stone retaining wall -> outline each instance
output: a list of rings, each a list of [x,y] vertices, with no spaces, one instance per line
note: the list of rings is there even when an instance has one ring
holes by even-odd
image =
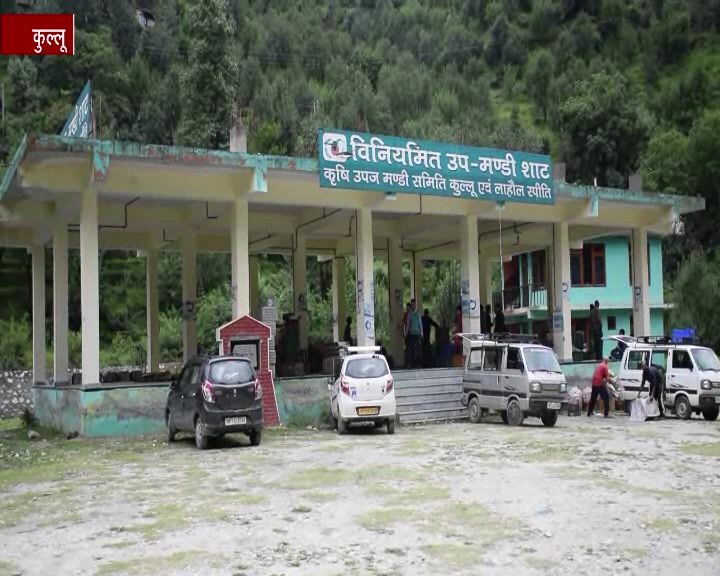
[[[33,406],[32,397],[32,377],[33,375],[31,370],[5,370],[0,372],[0,418],[16,417],[22,415],[26,408],[32,410]]]

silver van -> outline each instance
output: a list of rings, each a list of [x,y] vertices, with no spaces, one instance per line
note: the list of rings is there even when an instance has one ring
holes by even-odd
[[[567,383],[556,356],[552,349],[539,344],[534,337],[519,335],[503,335],[461,334],[464,344],[464,390],[463,403],[468,407],[470,422],[477,423],[482,420],[483,415],[491,411],[499,413],[504,422],[513,426],[520,426],[526,417],[539,417],[546,427],[555,426],[560,411],[567,406]]]

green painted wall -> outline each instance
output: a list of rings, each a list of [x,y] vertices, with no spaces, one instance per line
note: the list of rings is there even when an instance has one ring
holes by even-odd
[[[328,383],[326,377],[307,377],[294,379],[281,379],[274,382],[280,420],[283,425],[317,426],[319,424],[329,422],[329,406]]]
[[[76,432],[83,434],[80,404],[81,391],[77,388],[64,388],[34,387],[32,391],[34,412],[41,426],[61,431],[65,433]]]
[[[135,388],[117,388],[113,389],[84,391],[81,396],[83,427],[83,435],[90,437],[139,435],[165,432],[164,410],[166,405],[168,386],[159,386]]]

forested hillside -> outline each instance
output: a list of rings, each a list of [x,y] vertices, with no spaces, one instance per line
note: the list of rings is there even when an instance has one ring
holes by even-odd
[[[76,97],[88,78],[94,82],[99,137],[226,149],[233,114],[248,113],[250,152],[315,156],[316,129],[326,126],[547,153],[568,165],[568,180],[624,188],[629,174],[640,169],[646,189],[705,196],[709,208],[702,217],[685,222],[686,234],[669,245],[669,270],[690,245],[714,251],[720,238],[718,192],[720,183],[720,0],[199,0],[40,0],[2,3],[12,9],[76,13],[76,54],[74,58],[4,59],[0,68],[6,87],[6,114],[0,137],[0,150],[6,162],[24,131],[58,133]],[[142,262],[121,252],[103,257],[103,328],[113,328],[133,342],[144,329],[144,300],[141,293],[143,282]],[[1,318],[18,317],[28,310],[28,264],[26,254],[3,250]],[[229,267],[222,257],[205,258],[209,281],[200,291],[222,303]],[[163,305],[166,321],[179,303],[178,260],[170,254],[165,259]],[[313,318],[315,333],[327,333],[329,297],[320,289],[323,267],[315,264],[309,273],[320,308]],[[263,285],[286,289],[286,261],[268,258],[262,263]],[[144,30],[136,20],[137,7],[152,12],[156,26]],[[444,266],[427,272],[447,277]]]

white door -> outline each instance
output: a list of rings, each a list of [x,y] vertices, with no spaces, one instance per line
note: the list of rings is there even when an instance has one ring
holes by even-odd
[[[697,386],[696,368],[694,367],[692,358],[688,350],[676,349],[670,350],[670,358],[668,364],[668,370],[666,379],[667,397],[667,403],[668,407],[674,406],[676,396],[679,391],[686,391],[688,398],[692,406],[697,406],[699,401]]]
[[[520,369],[522,358],[519,348],[511,347],[506,349],[503,365],[503,371],[500,377],[500,382],[502,394],[502,404],[507,407],[508,396],[515,394],[521,399],[521,404],[524,408],[526,404],[528,396],[529,388],[525,381],[527,380]]]
[[[640,388],[642,377],[641,363],[647,359],[649,350],[630,350],[627,354],[625,365],[621,367],[620,379],[620,383],[625,391],[625,399],[630,400],[635,399]]]
[[[481,399],[481,407],[497,410],[504,409],[504,404],[499,380],[500,370],[502,362],[502,348],[490,347],[485,347],[483,357],[483,369],[480,377],[482,394]]]

